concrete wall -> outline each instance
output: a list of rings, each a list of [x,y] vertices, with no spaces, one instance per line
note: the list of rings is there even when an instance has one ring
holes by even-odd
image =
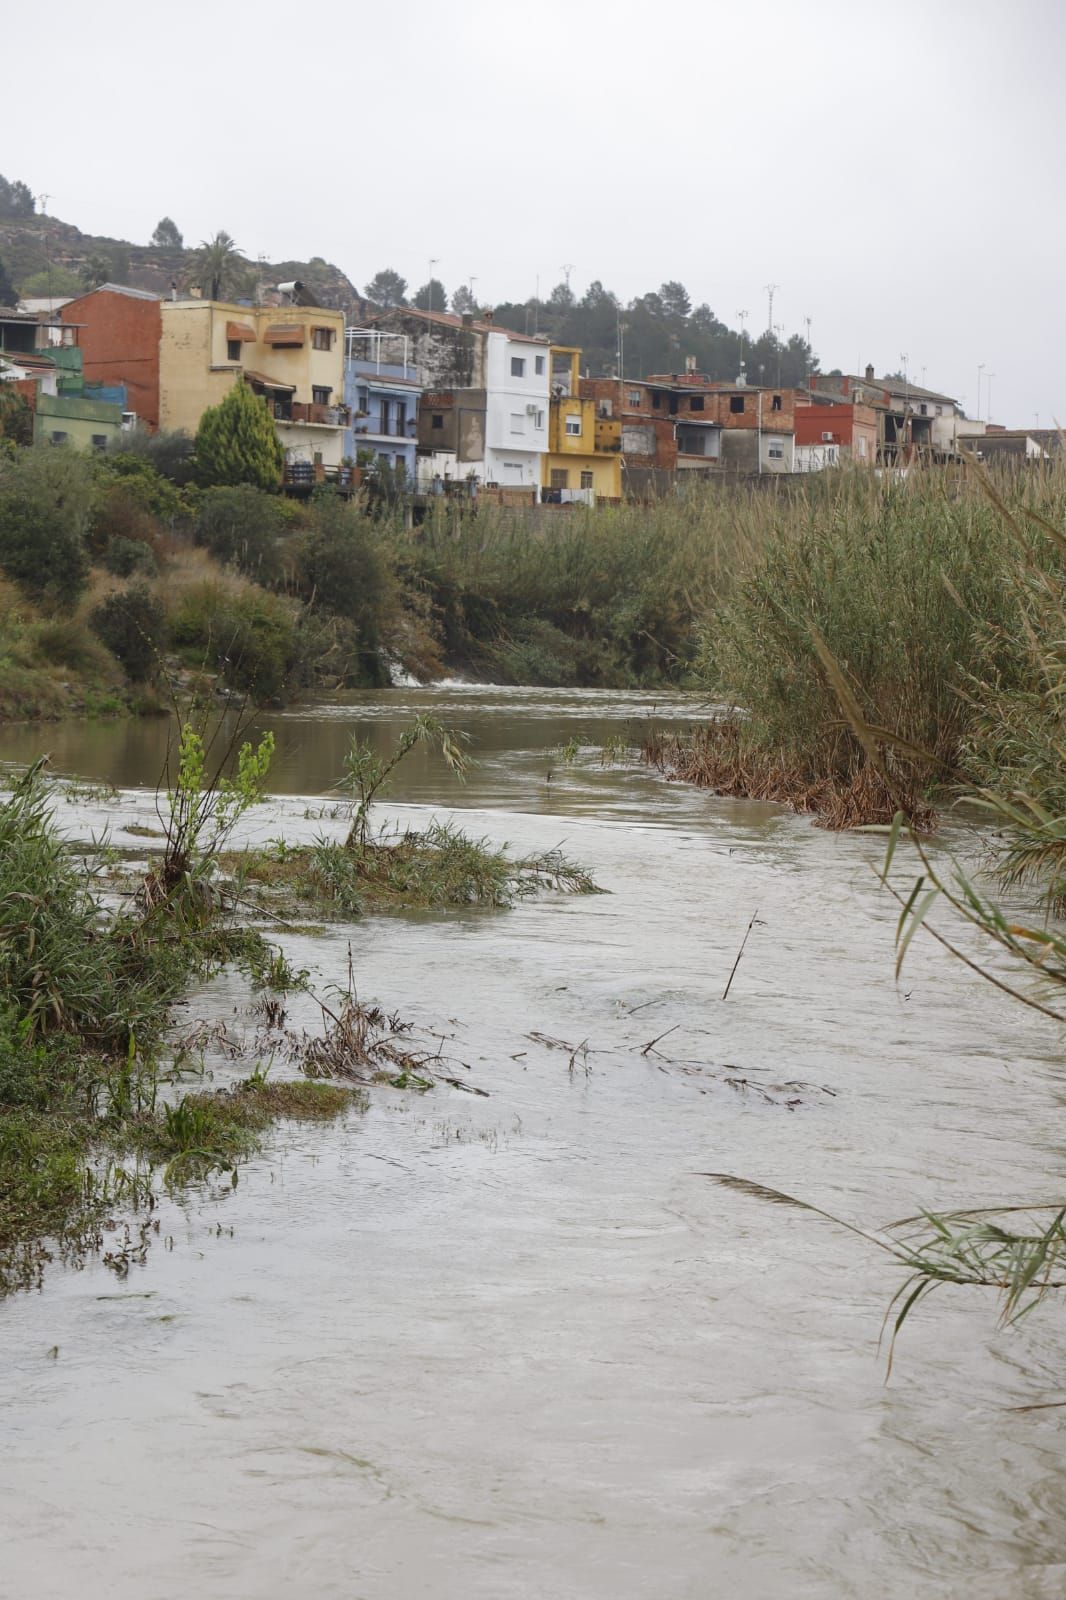
[[[67,302],[59,313],[65,323],[81,324],[78,334],[85,380],[110,385],[122,383],[127,390],[127,406],[152,433],[158,429],[160,421],[160,351],[161,317],[160,301],[101,288]]]
[[[245,370],[294,387],[293,399],[300,404],[313,404],[315,386],[329,391],[329,404],[342,404],[344,384],[343,313],[316,307],[253,307],[192,299],[161,302],[160,377],[160,426],[194,432],[205,409],[219,403]],[[343,454],[343,427],[305,424],[279,424],[279,437],[290,459],[312,459],[317,452],[327,465],[339,464]],[[266,340],[271,326],[296,323],[304,329],[304,344],[293,348],[276,347]],[[228,323],[244,324],[256,334],[255,341],[241,341],[238,359],[229,358]],[[334,335],[328,351],[314,348],[312,329],[326,328]]]
[[[117,440],[121,432],[121,408],[107,403],[90,401],[75,397],[47,395],[39,392],[37,396],[34,426],[34,443],[66,442],[79,449],[103,448]],[[56,439],[58,433],[67,437],[62,441]]]
[[[540,458],[548,451],[548,421],[551,357],[548,345],[516,338],[498,330],[486,333],[485,388],[486,396],[485,481],[511,485],[519,484],[539,486],[541,479]],[[520,363],[522,371],[513,370]]]

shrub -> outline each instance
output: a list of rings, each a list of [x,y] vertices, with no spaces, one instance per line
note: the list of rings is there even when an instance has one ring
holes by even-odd
[[[243,573],[266,586],[275,583],[282,573],[282,539],[291,527],[296,514],[289,502],[249,485],[216,487],[206,490],[201,498],[195,536],[221,563],[235,566]]]
[[[89,463],[73,450],[36,448],[20,452],[14,459],[0,462],[0,569],[31,597],[63,607],[71,607],[85,587],[90,569],[86,542],[91,506],[91,473]]]
[[[235,592],[210,581],[190,588],[184,595],[173,624],[173,642],[217,669],[229,686],[261,701],[281,699],[304,672],[297,608],[284,598],[251,588]]]
[[[367,681],[386,681],[386,671],[379,654],[386,631],[395,620],[399,604],[398,587],[390,560],[376,526],[343,501],[333,496],[316,503],[312,515],[312,526],[297,546],[296,561],[299,588],[303,598],[355,623],[362,645],[363,668]]]
[[[81,621],[73,617],[66,617],[39,624],[34,631],[33,644],[35,655],[49,665],[61,665],[83,676],[106,676],[115,673],[114,663],[103,645],[86,627]]]
[[[154,676],[159,656],[166,647],[166,618],[164,608],[144,584],[136,584],[127,589],[115,592],[92,610],[90,624],[96,634],[113,653],[134,682],[143,682]]]
[[[124,432],[108,452],[108,460],[136,458],[147,463],[161,476],[180,488],[193,484],[196,478],[193,438],[181,430],[160,430],[155,435],[139,428],[129,432]]]
[[[139,574],[150,577],[155,576],[158,570],[158,564],[152,547],[141,540],[128,538],[120,535],[111,535],[104,553],[103,562],[107,570],[117,576],[127,578]]]

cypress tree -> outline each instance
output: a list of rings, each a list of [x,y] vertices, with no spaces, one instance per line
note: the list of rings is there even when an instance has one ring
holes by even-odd
[[[195,455],[200,481],[206,486],[247,484],[265,490],[275,490],[280,486],[283,466],[283,451],[266,405],[242,380],[237,382],[219,405],[206,409],[201,418],[195,440]]]

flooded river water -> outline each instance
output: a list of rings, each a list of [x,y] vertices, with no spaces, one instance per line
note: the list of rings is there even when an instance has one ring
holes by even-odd
[[[478,765],[461,789],[424,750],[401,769],[385,815],[418,823],[433,811],[522,853],[562,844],[610,893],[592,897],[545,896],[508,910],[372,918],[285,945],[321,984],[343,981],[350,943],[360,994],[443,1032],[487,1097],[374,1090],[369,1109],[331,1126],[282,1126],[225,1200],[200,1191],[163,1204],[161,1241],[124,1281],[99,1264],[49,1271],[43,1291],[1,1304],[0,1595],[129,1600],[693,1600],[906,1600],[961,1596],[1007,1600],[1066,1595],[1065,1409],[1013,1409],[1064,1397],[1062,1309],[1049,1304],[1014,1332],[996,1332],[990,1298],[953,1289],[931,1298],[905,1329],[890,1384],[876,1350],[881,1315],[900,1273],[865,1242],[816,1218],[719,1187],[702,1174],[738,1173],[872,1226],[919,1209],[1041,1197],[1063,1184],[1061,1040],[1054,1025],[1009,1003],[926,940],[915,940],[901,986],[892,983],[894,904],[875,881],[876,839],[832,836],[772,807],[717,800],[585,753],[568,765],[555,752],[575,734],[600,742],[653,711],[639,696],[439,688],[391,691],[275,717],[277,800],[253,813],[252,833],[297,838],[339,825],[307,817],[334,781],[353,730],[389,741],[418,708],[468,730]],[[2,730],[0,760],[26,760],[48,747],[59,770],[116,783],[117,799],[65,807],[70,830],[148,820],[167,735],[163,722]],[[753,913],[758,915],[727,1001],[720,997]],[[682,698],[657,707],[660,722],[695,714]],[[238,1001],[221,981],[207,997],[223,1013]]]

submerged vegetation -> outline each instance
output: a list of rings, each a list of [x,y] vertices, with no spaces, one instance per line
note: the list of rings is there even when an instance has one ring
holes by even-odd
[[[347,917],[367,909],[509,904],[542,886],[593,892],[592,879],[557,853],[518,862],[444,825],[392,838],[370,828],[371,805],[399,761],[426,736],[458,751],[453,735],[437,725],[416,725],[385,761],[356,744],[347,763],[353,794],[347,840],[235,852],[231,840],[241,818],[261,799],[274,749],[270,734],[253,747],[234,726],[223,749],[215,748],[222,727],[181,721],[171,787],[158,798],[162,847],[135,876],[78,856],[63,844],[52,817],[54,798],[41,762],[19,779],[0,805],[0,1290],[37,1282],[53,1248],[75,1257],[100,1244],[109,1216],[153,1204],[155,1173],[172,1185],[222,1174],[235,1183],[239,1166],[278,1117],[329,1118],[362,1103],[348,1085],[379,1081],[424,1091],[438,1080],[473,1089],[436,1043],[424,1048],[402,1021],[358,1000],[351,970],[347,992],[331,1003],[320,996],[321,1030],[295,1033],[285,1025],[285,992],[309,986],[255,926],[330,905]],[[223,1023],[201,1021],[177,1044],[171,1036],[173,1008],[191,986],[227,966],[237,967],[260,994],[255,1070],[229,1089],[179,1091],[183,1076],[213,1041],[235,1056]],[[304,1075],[296,1082],[269,1079],[264,1061],[282,1060]]]

